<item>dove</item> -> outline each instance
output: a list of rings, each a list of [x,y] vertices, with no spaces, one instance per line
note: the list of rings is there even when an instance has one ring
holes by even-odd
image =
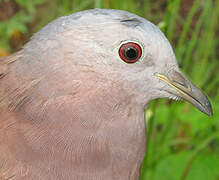
[[[0,59],[0,179],[31,180],[111,180],[138,180],[146,149],[146,140],[144,111],[151,100],[161,98],[183,99],[189,102],[201,111],[212,116],[212,109],[208,99],[179,69],[175,55],[171,46],[164,34],[153,24],[147,20],[134,14],[122,10],[102,9],[91,9],[58,18],[38,31],[21,50],[7,57]]]

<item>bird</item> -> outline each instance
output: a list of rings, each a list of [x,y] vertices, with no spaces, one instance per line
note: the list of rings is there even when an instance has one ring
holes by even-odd
[[[146,128],[144,112],[151,100],[159,98],[183,99],[189,102],[201,111],[210,116],[212,115],[212,108],[207,96],[186,77],[180,70],[172,47],[165,36],[158,27],[147,20],[134,14],[122,10],[110,9],[89,9],[56,19],[44,27],[27,42],[21,50],[9,56],[0,59],[0,179],[30,180],[34,179],[45,180],[138,180],[146,149]]]

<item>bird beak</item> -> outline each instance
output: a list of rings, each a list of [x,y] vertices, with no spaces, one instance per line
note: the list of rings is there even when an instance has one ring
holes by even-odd
[[[168,84],[171,88],[172,90],[172,88],[176,91],[171,91],[170,89],[170,93],[185,100],[189,102],[197,108],[202,112],[210,116],[212,116],[212,108],[210,103],[208,99],[200,89],[198,88],[180,72],[174,70],[173,72],[168,73],[168,76],[163,74],[156,73],[155,76],[159,79],[163,81]]]

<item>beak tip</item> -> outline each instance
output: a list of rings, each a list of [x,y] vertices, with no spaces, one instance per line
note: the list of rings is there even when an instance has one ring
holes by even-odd
[[[209,110],[208,116],[213,116],[213,112],[211,107],[210,105]]]
[[[213,116],[213,112],[212,107],[208,99],[206,98],[207,99],[207,103],[206,104],[204,113],[208,115],[209,116]]]

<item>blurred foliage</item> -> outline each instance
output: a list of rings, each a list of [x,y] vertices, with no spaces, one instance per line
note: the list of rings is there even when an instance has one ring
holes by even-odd
[[[43,3],[45,1],[43,0],[35,0],[31,1],[23,0],[17,0],[13,1],[9,0],[0,0],[0,54],[1,56],[1,52],[7,54],[6,52],[11,50],[12,48],[10,42],[11,39],[16,39],[20,40],[22,32],[24,34],[29,32],[28,31],[27,23],[31,21],[34,16],[36,12],[36,6]]]
[[[218,50],[217,52],[219,41],[218,34],[219,0],[164,0],[113,0],[0,0],[0,56],[6,55],[20,48],[23,43],[35,32],[39,30],[45,24],[59,16],[66,15],[78,11],[91,8],[106,8],[121,9],[129,11],[146,18],[158,25],[170,41],[173,46],[180,66],[182,70],[196,85],[204,90],[210,97],[213,106],[214,116],[208,117],[192,107],[190,104],[174,102],[167,100],[156,100],[151,103],[146,112],[147,136],[147,150],[145,159],[143,163],[142,170],[141,180],[219,180],[219,174],[219,93],[218,95],[219,80],[218,69],[219,71]]]

